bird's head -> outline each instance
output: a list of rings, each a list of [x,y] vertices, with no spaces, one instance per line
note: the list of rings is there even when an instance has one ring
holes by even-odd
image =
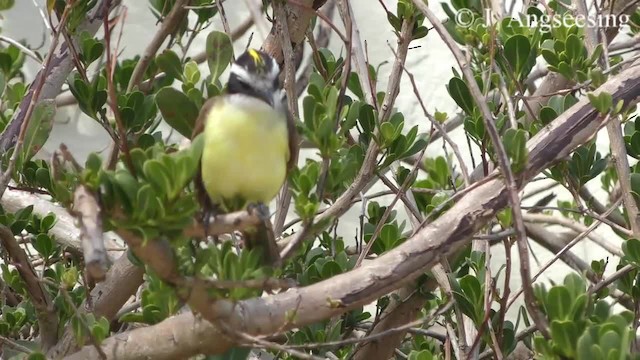
[[[273,107],[281,98],[281,91],[279,79],[280,68],[275,59],[264,52],[253,49],[248,49],[232,64],[227,89],[227,94],[242,94],[255,97],[264,101]]]

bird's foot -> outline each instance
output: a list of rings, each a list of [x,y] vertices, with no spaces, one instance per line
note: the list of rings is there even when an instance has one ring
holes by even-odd
[[[251,203],[247,205],[247,211],[249,214],[257,216],[264,222],[268,221],[270,218],[270,212],[268,206],[260,202],[256,203]]]
[[[207,239],[211,236],[216,244],[219,240],[217,235],[210,235],[209,231],[211,223],[215,222],[215,218],[219,212],[217,208],[213,207],[202,211],[202,219],[201,219],[203,226],[205,239]]]

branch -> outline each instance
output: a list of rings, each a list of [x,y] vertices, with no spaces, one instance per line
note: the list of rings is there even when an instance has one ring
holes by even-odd
[[[30,86],[33,90],[32,96],[29,98],[22,122],[18,128],[19,130],[15,142],[15,146],[5,170],[0,177],[0,198],[1,198],[11,180],[19,155],[22,151],[23,144],[32,115],[44,86],[47,81],[47,77],[40,77],[37,82],[35,80]],[[43,73],[49,73],[52,67],[56,49],[58,45],[60,34],[65,32],[65,27],[68,20],[71,9],[71,4],[69,3],[65,6],[56,30],[51,41],[50,47],[43,64]],[[53,101],[51,100],[41,101],[49,106]],[[69,51],[73,44],[66,44]],[[9,128],[8,126],[5,133]]]
[[[469,244],[473,235],[487,224],[509,201],[503,180],[491,175],[487,180],[463,195],[450,209],[396,248],[356,269],[306,287],[291,289],[279,294],[232,303],[221,299],[209,305],[209,310],[216,313],[220,321],[224,320],[229,326],[249,334],[271,334],[314,323],[346,312],[366,304],[408,283],[434,266],[442,258]],[[137,358],[167,359],[205,353],[213,354],[225,352],[233,345],[215,325],[191,313],[183,313],[146,328],[134,330],[108,338],[101,344],[109,358],[123,360]],[[519,174],[517,183],[521,188],[537,174],[591,139],[603,124],[588,99],[583,98],[528,141],[529,160],[523,172]],[[610,79],[595,92],[610,92],[615,102],[622,99],[626,106],[634,105],[640,92],[640,67],[634,66]],[[67,358],[72,359],[94,358],[94,347],[84,347],[81,351]],[[158,338],[172,339],[159,343]],[[295,316],[290,312],[296,308]],[[147,244],[158,243],[149,240]]]
[[[275,18],[275,26],[282,39],[283,46],[282,46],[284,62],[284,89],[286,94],[288,115],[293,118],[294,124],[299,118],[298,99],[295,95],[295,75],[296,71],[294,51],[290,39],[288,26],[287,5],[277,1],[273,3]],[[277,205],[277,213],[275,217],[274,233],[276,237],[280,237],[282,233],[282,229],[291,201],[292,194],[289,188],[289,181],[285,180],[280,192],[280,196]],[[289,155],[294,166],[297,164],[299,155],[299,146],[296,146],[294,151]],[[298,145],[299,141],[299,137],[294,134],[290,138]],[[289,131],[295,131],[295,127],[290,127]]]
[[[395,100],[398,94],[409,45],[412,39],[412,32],[415,19],[409,18],[403,20],[400,33],[398,35],[396,56],[392,68],[387,88],[387,92],[380,110],[379,122],[386,122],[389,118],[391,114]],[[380,233],[393,207],[399,198],[401,193],[407,190],[414,173],[418,170],[418,166],[414,165],[410,175],[407,177],[402,185],[402,191],[397,193],[390,204],[385,211],[376,227],[372,236],[359,256],[355,265],[357,268],[368,254]],[[426,147],[421,151],[420,158],[424,154]],[[342,1],[338,3],[342,6]]]
[[[533,224],[526,224],[527,230],[530,238],[551,252],[556,253],[560,252],[573,238],[565,236],[548,231],[544,226]],[[570,251],[566,251],[560,255],[560,259],[566,264],[578,272],[585,274],[587,278],[594,284],[603,284],[601,278],[595,274],[590,265],[581,258]],[[618,301],[623,306],[630,310],[634,310],[634,304],[632,299],[621,291],[614,287],[610,288],[610,295]]]
[[[351,206],[352,201],[369,183],[372,179],[376,169],[376,160],[379,152],[379,148],[373,140],[368,147],[360,170],[351,184],[343,194],[325,211],[313,220],[315,224],[330,224],[332,219],[342,216]],[[344,7],[343,2],[339,2],[339,10],[345,24],[351,21],[350,25],[352,30],[351,44],[352,58],[354,59],[356,71],[359,75],[359,79],[364,93],[367,100],[370,104],[376,104],[372,95],[370,83],[368,75],[367,65],[364,61],[364,55],[359,37],[356,23],[354,19],[347,20],[347,11]],[[281,257],[284,259],[288,258],[297,248],[300,243],[307,237],[322,230],[322,227],[314,226],[313,229],[304,228],[300,233],[286,237],[282,242],[286,244],[281,253]],[[348,1],[346,6],[349,6]]]
[[[560,90],[571,87],[572,82],[558,73],[551,72],[545,77],[540,85],[528,101],[528,106],[533,112],[536,117],[540,109],[546,105],[553,94]],[[636,0],[619,0],[614,2],[610,14],[621,14],[621,12],[629,15],[635,11],[635,7],[628,8],[626,5],[632,3]],[[606,35],[607,43],[613,40],[620,29],[616,26],[611,26],[606,29]],[[530,123],[535,117],[527,111],[526,116],[527,122]],[[614,24],[622,23],[615,21]]]
[[[587,227],[581,223],[566,217],[541,214],[527,214],[523,215],[525,222],[532,223],[544,223],[560,225],[570,229],[577,233],[586,232]],[[591,233],[586,236],[602,248],[617,257],[620,257],[624,256],[620,248],[612,244],[600,236],[594,233]]]
[[[614,115],[608,123],[606,127],[610,143],[612,159],[618,176],[618,181],[622,191],[623,203],[628,215],[630,227],[635,238],[640,238],[640,218],[638,206],[635,199],[632,194],[630,182],[630,173],[625,142],[623,137],[621,120],[619,116]],[[603,71],[610,71],[609,58],[608,42],[603,28],[586,27],[585,32],[585,41],[589,56],[591,56],[598,43],[598,35],[602,35],[602,43],[603,51],[598,61]],[[584,16],[588,16],[587,4],[585,0],[573,0],[580,14]],[[600,7],[596,6],[596,14],[601,15]]]
[[[19,245],[10,229],[3,225],[0,225],[0,242],[8,254],[25,284],[26,290],[35,308],[38,321],[40,336],[40,344],[43,349],[48,349],[56,343],[58,338],[58,319],[54,305],[50,298],[49,294],[44,287],[32,266],[25,252]]]
[[[159,30],[155,34],[151,41],[145,50],[141,58],[137,63],[133,71],[126,91],[128,92],[132,91],[134,87],[139,86],[149,65],[160,47],[168,36],[174,33],[184,18],[186,17],[188,10],[183,7],[190,4],[190,0],[177,0],[169,13],[163,20]]]
[[[76,227],[73,218],[71,218],[65,209],[54,204],[42,196],[24,191],[9,188],[1,199],[0,204],[5,211],[11,213],[15,213],[28,206],[33,206],[33,213],[38,216],[43,217],[51,213],[56,216],[56,221],[49,233],[58,243],[76,255],[82,255],[82,246],[80,240],[80,233]]]
[[[143,281],[144,268],[134,265],[130,262],[127,254],[125,253],[116,261],[106,274],[106,280],[96,285],[91,292],[88,298],[81,307],[85,312],[91,312],[95,315],[96,319],[103,317],[110,321],[114,320],[118,311],[136,291]],[[47,352],[47,357],[56,359],[79,350],[71,322],[65,328],[63,334],[57,344]]]
[[[469,63],[451,36],[437,16],[428,8],[424,2],[412,0],[416,6],[432,24],[443,40],[447,45],[456,59],[463,73],[469,87],[470,92],[482,114],[485,126],[495,150],[500,167],[508,192],[510,205],[517,236],[517,242],[521,264],[520,269],[525,293],[525,304],[534,322],[545,337],[550,338],[547,321],[538,308],[531,283],[527,238],[521,211],[516,181],[511,169],[511,165],[505,150],[490,110],[480,90]]]
[[[81,239],[86,270],[91,278],[99,282],[104,280],[109,264],[104,244],[103,238],[102,219],[101,210],[97,198],[93,196],[84,185],[80,185],[74,192],[73,214],[77,217],[81,233]]]
[[[4,36],[0,35],[0,40],[1,42],[5,42],[16,47],[17,48],[26,55],[26,56],[31,58],[39,64],[42,64],[42,60],[39,56],[39,55],[34,52],[26,46],[19,42],[11,38]]]
[[[21,127],[26,117],[26,111],[34,95],[36,85],[44,78],[46,79],[37,98],[36,104],[43,101],[53,99],[58,95],[62,86],[66,81],[74,66],[74,62],[66,44],[62,44],[58,49],[52,49],[53,54],[51,64],[48,68],[42,68],[36,75],[29,88],[28,92],[22,100],[18,108],[11,121],[7,126],[5,130],[0,136],[0,152],[5,152],[15,145]],[[87,31],[91,35],[95,34],[102,23],[105,14],[104,7],[107,0],[100,0],[91,11],[87,13],[84,20],[77,29],[77,34]],[[120,0],[111,0],[111,10],[120,4]],[[72,37],[73,41],[77,41],[76,37]]]
[[[288,1],[289,9],[287,20],[287,27],[289,31],[289,36],[292,48],[296,48],[297,45],[303,42],[307,30],[315,13],[327,0],[298,0],[296,1]],[[269,34],[260,49],[275,58],[279,65],[284,65],[283,47],[281,34],[277,30],[277,21],[273,26]]]
[[[375,323],[372,330],[368,335],[377,339],[376,335],[410,322],[414,320],[416,316],[424,306],[427,300],[424,294],[434,291],[437,286],[437,282],[431,279],[420,288],[414,285],[403,288],[399,290],[390,298],[391,302],[385,310],[379,322]],[[393,357],[394,351],[406,336],[406,331],[396,332],[376,341],[365,341],[361,342],[354,355],[354,360],[362,360],[378,358],[381,359],[388,359]]]
[[[561,256],[580,241],[583,239],[591,232],[602,223],[596,219],[588,228],[581,232],[574,238],[570,241],[560,250],[556,252],[553,258],[552,258],[539,268],[536,274],[533,278],[533,282],[540,276]],[[523,288],[519,288],[510,299],[507,306],[508,307],[512,305],[517,297],[523,292]],[[607,213],[612,211],[619,206],[620,200],[613,204]]]
[[[253,25],[253,18],[248,18],[242,23],[232,32],[231,37],[232,42],[234,42],[245,34]],[[68,91],[58,95],[55,99],[57,107],[73,105],[77,103],[76,99],[70,91]],[[157,74],[154,78],[143,81],[140,85],[140,90],[146,93],[152,88],[154,84],[165,78],[166,74],[163,72]],[[197,53],[190,58],[198,64],[203,63],[207,58],[205,49],[198,53]]]
[[[250,227],[255,226],[261,223],[261,219],[256,215],[248,211],[238,211],[233,213],[217,215],[210,220],[209,226],[207,234],[211,236],[231,233],[235,231],[239,231],[244,230]],[[205,239],[205,233],[201,223],[197,221],[193,221],[192,226],[186,228],[183,232],[184,236]]]
[[[606,207],[592,194],[586,186],[582,186],[578,191],[579,196],[585,203],[587,207],[592,208],[597,214],[601,215],[606,211]],[[626,227],[627,225],[625,219],[620,212],[616,209],[607,216],[607,220],[611,221],[621,227]]]

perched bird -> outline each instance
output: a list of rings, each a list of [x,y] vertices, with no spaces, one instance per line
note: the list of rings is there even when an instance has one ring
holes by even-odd
[[[261,51],[248,49],[231,66],[229,79],[226,88],[221,95],[210,99],[203,105],[195,126],[192,139],[202,132],[204,137],[204,147],[195,182],[199,200],[202,204],[206,228],[210,215],[242,210],[248,208],[258,209],[264,222],[268,221],[268,204],[278,193],[295,161],[296,132],[294,122],[287,108],[279,80],[280,69],[274,58]],[[266,262],[279,262],[278,250],[274,240],[268,241],[265,233],[266,225],[242,231],[246,248],[262,247]]]

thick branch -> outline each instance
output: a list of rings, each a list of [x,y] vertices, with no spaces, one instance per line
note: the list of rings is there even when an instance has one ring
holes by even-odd
[[[4,210],[8,212],[14,213],[28,206],[33,205],[33,214],[43,217],[51,213],[56,215],[56,221],[49,233],[57,243],[76,255],[82,255],[82,245],[80,239],[81,234],[74,221],[74,220],[64,208],[39,195],[33,194],[23,191],[7,189],[4,194],[0,202]],[[105,239],[107,248],[115,248],[120,247],[113,238],[109,238]],[[113,261],[118,258],[112,252],[108,252],[109,261]]]

